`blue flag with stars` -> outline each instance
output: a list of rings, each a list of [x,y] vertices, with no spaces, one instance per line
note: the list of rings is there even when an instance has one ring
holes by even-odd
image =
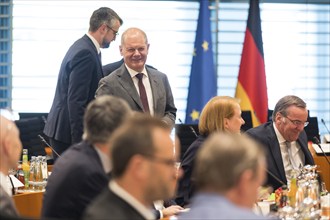
[[[208,1],[204,0],[200,0],[200,5],[198,21],[192,62],[188,94],[185,124],[197,124],[199,121],[199,117],[202,110],[205,105],[212,97],[216,96],[217,92],[217,78],[215,74],[213,58],[212,43],[211,35],[210,18],[210,12],[208,6]]]

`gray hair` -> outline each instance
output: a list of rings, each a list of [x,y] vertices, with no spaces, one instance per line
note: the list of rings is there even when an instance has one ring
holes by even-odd
[[[123,99],[108,95],[103,95],[105,96],[98,97],[89,104],[86,110],[84,117],[84,132],[83,139],[88,141],[92,143],[104,143],[108,142],[112,133],[130,116],[132,112],[129,106]]]
[[[137,33],[142,35],[145,41],[146,46],[148,44],[148,40],[147,35],[144,31],[140,29],[135,27],[131,27],[131,28],[126,29],[123,33],[121,37],[121,45],[123,46],[125,43],[127,36],[129,36],[131,34],[137,34]]]
[[[92,16],[91,16],[89,24],[90,24],[89,31],[94,32],[98,29],[101,25],[106,24],[111,27],[113,27],[113,26],[117,20],[121,23],[120,24],[121,26],[123,23],[123,21],[115,11],[107,7],[101,7],[93,12]]]
[[[306,103],[300,98],[296,96],[292,95],[287,95],[289,96],[285,96],[279,100],[275,106],[272,116],[272,120],[275,121],[275,118],[277,113],[281,113],[283,116],[287,116],[287,109],[291,106],[297,106],[295,107],[306,109]]]
[[[260,165],[262,160],[265,160],[265,155],[263,150],[257,143],[247,136],[243,134],[244,135],[221,133],[216,132],[212,134],[205,142],[197,155],[193,176],[196,182],[196,187],[199,189],[208,189],[215,190],[219,192],[224,192],[231,188],[235,187],[244,171],[251,170],[256,178],[257,170]]]

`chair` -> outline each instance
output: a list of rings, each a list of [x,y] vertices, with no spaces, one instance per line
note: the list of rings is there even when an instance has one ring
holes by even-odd
[[[312,141],[313,143],[313,138],[316,137],[317,137],[319,141],[320,139],[320,137],[318,123],[317,117],[310,117],[308,118],[309,124],[304,129],[307,135],[308,141]]]
[[[198,128],[198,124],[176,124],[175,127],[175,133],[178,137],[180,141],[181,147],[180,161],[181,161],[185,152],[189,147],[197,138],[197,137],[199,134]]]
[[[42,118],[38,117],[34,117],[32,118],[28,118],[17,120],[15,122],[20,132],[20,138],[24,149],[28,149],[28,156],[30,161],[31,156],[37,156],[39,155],[46,156],[45,147],[46,147],[42,141],[41,143],[40,137],[39,139],[38,135],[43,135],[44,122]]]
[[[241,131],[244,132],[253,127],[252,118],[251,111],[247,110],[248,111],[242,111],[242,114],[241,115],[245,122],[245,124],[241,126]]]

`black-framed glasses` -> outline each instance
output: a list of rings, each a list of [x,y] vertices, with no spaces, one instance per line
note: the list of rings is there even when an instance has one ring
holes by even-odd
[[[310,123],[308,121],[302,122],[304,121],[297,120],[293,120],[286,116],[283,116],[286,118],[293,124],[296,126],[302,126],[302,124],[304,128],[305,127]]]
[[[117,36],[119,35],[118,31],[116,31],[113,29],[107,24],[106,25],[107,27],[112,30],[114,35]]]

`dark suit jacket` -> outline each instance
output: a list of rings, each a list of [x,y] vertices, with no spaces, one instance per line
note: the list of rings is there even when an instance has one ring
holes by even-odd
[[[287,181],[284,168],[279,143],[275,131],[273,127],[273,122],[271,121],[257,127],[249,129],[246,133],[254,139],[258,141],[265,149],[267,156],[267,162],[268,170],[286,184],[287,184]],[[298,142],[304,154],[305,158],[305,165],[307,164],[314,165],[314,161],[312,156],[308,148],[307,136],[305,132],[306,131],[302,131],[298,138],[297,142]],[[267,178],[266,186],[267,185],[273,186],[274,190],[282,186],[278,181],[269,174],[268,173]]]
[[[201,135],[192,143],[184,154],[181,164],[181,167],[184,173],[183,172],[183,177],[179,180],[178,185],[177,193],[175,201],[177,205],[184,206],[188,205],[190,202],[190,200],[194,193],[194,183],[192,179],[192,175],[194,166],[194,162],[198,151],[206,139],[206,137]]]
[[[81,141],[83,132],[83,117],[86,107],[90,101],[94,99],[99,80],[103,77],[101,61],[97,53],[95,46],[87,35],[84,35],[81,39],[77,40],[69,49],[62,62],[59,74],[55,95],[52,106],[48,115],[47,121],[43,132],[49,137],[68,144],[77,143]]]
[[[83,216],[84,220],[96,219],[119,220],[143,220],[144,218],[138,211],[125,201],[119,197],[115,194],[107,187],[88,207],[85,212]]]
[[[18,212],[17,211],[13,200],[11,196],[9,196],[5,190],[5,188],[4,190],[0,184],[0,212],[3,216],[7,216],[16,217],[18,216]]]
[[[107,186],[109,179],[104,170],[99,156],[93,146],[84,141],[76,145],[71,146],[55,163],[52,173],[49,178],[43,200],[42,217],[79,219],[87,205]]]
[[[122,66],[114,71],[109,75],[101,79],[99,83],[99,86],[96,92],[96,96],[104,95],[107,94],[116,96],[122,98],[127,101],[127,102],[134,111],[143,111],[143,107],[139,96],[132,79],[129,73],[124,64]],[[155,116],[162,117],[169,125],[173,126],[175,122],[177,108],[174,105],[174,101],[170,85],[167,76],[163,73],[151,68],[146,67],[149,77],[152,91],[153,95],[154,108]]]

